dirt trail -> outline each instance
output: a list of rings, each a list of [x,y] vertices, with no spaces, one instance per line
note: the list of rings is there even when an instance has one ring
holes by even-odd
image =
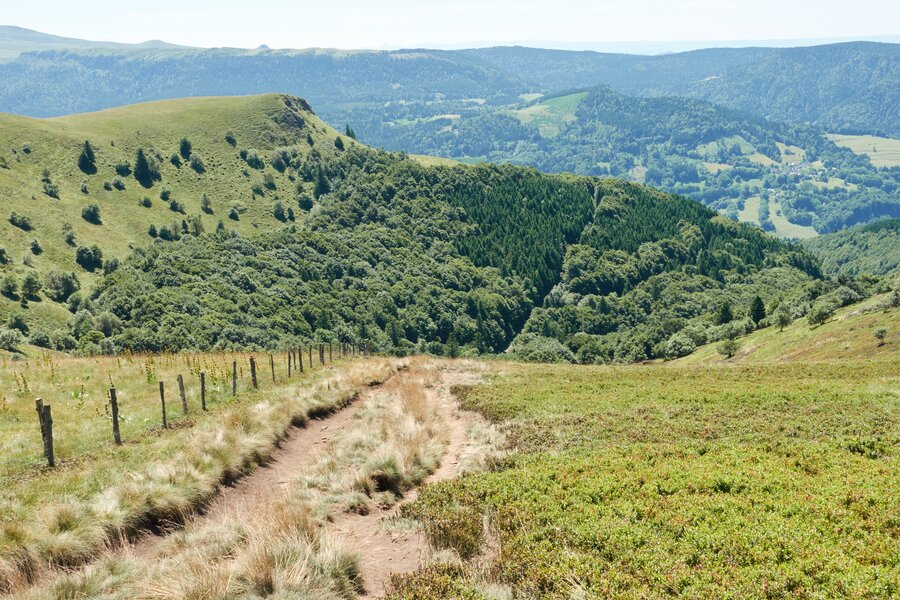
[[[240,520],[281,499],[288,493],[292,482],[312,468],[337,436],[359,424],[356,415],[382,390],[382,386],[374,386],[363,391],[350,406],[324,418],[309,421],[305,427],[293,428],[267,464],[242,479],[232,487],[223,488],[204,513],[191,520],[185,528],[196,531],[209,527]],[[390,509],[376,509],[367,515],[341,514],[326,530],[343,545],[358,554],[366,593],[360,597],[369,599],[382,598],[390,576],[395,573],[408,573],[418,568],[427,557],[429,548],[423,534],[416,530],[392,531],[381,528],[384,519],[396,516],[404,504],[414,501],[419,496],[418,488],[408,491],[402,501]],[[467,457],[478,450],[469,438],[469,429],[482,418],[476,414],[461,410],[450,390],[451,385],[476,381],[477,375],[471,366],[442,368],[439,383],[425,390],[428,402],[444,423],[447,434],[447,445],[438,468],[425,480],[424,485],[451,478],[458,474]],[[137,558],[150,561],[158,558],[167,536],[142,537],[129,550]]]
[[[238,481],[235,485],[223,488],[202,515],[198,515],[188,523],[187,527],[197,529],[242,519],[244,515],[250,514],[262,504],[274,502],[286,496],[291,480],[303,473],[306,466],[312,466],[334,437],[352,424],[355,415],[365,403],[382,386],[372,386],[362,391],[352,404],[323,418],[311,419],[303,427],[292,427],[285,438],[272,454],[269,462]],[[166,539],[166,535],[140,537],[129,549],[136,557],[152,559],[161,545]]]
[[[360,598],[374,599],[382,598],[391,575],[411,572],[417,569],[427,557],[429,549],[423,534],[419,531],[390,531],[382,528],[384,520],[396,516],[404,505],[414,501],[418,498],[419,487],[407,492],[401,502],[388,510],[375,510],[366,515],[347,514],[339,517],[329,530],[340,542],[358,553],[365,592]],[[461,410],[455,398],[449,391],[451,385],[472,381],[473,373],[464,371],[443,371],[441,384],[427,390],[427,398],[436,411],[442,416],[447,428],[448,443],[438,469],[425,480],[424,485],[452,478],[459,474],[463,462],[468,453],[475,449],[468,435],[469,428],[482,417],[470,412]]]

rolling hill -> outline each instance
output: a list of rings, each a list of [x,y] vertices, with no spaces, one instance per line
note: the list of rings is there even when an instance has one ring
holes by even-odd
[[[281,94],[255,97],[203,98],[153,103],[45,121],[4,115],[0,188],[11,209],[0,229],[4,251],[2,312],[9,326],[24,332],[34,344],[81,351],[202,349],[293,345],[302,340],[368,340],[384,351],[501,352],[522,332],[566,343],[586,360],[632,360],[654,355],[671,333],[695,321],[702,330],[723,294],[742,305],[757,295],[782,297],[788,288],[815,297],[830,290],[810,256],[755,229],[733,224],[693,201],[613,179],[544,174],[516,166],[426,166],[404,155],[372,150],[324,125],[303,100]],[[677,290],[690,294],[691,310],[670,312]]]

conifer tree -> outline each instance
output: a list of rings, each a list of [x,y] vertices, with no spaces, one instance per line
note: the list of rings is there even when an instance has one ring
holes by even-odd
[[[86,140],[79,158],[78,163],[79,169],[86,174],[95,174],[97,171],[95,154],[91,146],[90,142]]]
[[[750,309],[750,317],[758,327],[760,323],[766,316],[766,312],[764,304],[762,300],[759,296],[755,296],[752,301]]]

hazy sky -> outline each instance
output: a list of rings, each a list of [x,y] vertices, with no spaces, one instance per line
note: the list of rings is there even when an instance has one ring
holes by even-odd
[[[274,48],[326,47],[355,48],[467,45],[490,43],[584,43],[636,41],[753,40],[819,38],[858,38],[900,34],[900,0],[464,0],[433,2],[422,0],[239,0],[54,0],[24,1],[2,0],[0,24],[16,25],[55,34],[88,39],[133,42],[155,38],[186,45],[254,47],[264,43]]]

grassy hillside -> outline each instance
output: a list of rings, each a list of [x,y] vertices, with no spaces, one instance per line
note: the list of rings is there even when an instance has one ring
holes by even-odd
[[[270,166],[275,149],[290,144],[299,161],[316,146],[323,152],[334,152],[334,140],[340,136],[317,118],[303,101],[277,95],[235,98],[202,98],[159,102],[49,120],[0,115],[0,194],[4,199],[4,213],[0,222],[0,244],[7,252],[9,263],[2,267],[4,275],[13,275],[20,281],[30,272],[42,277],[54,270],[75,272],[85,288],[98,281],[102,268],[90,273],[75,263],[77,247],[101,247],[104,260],[125,259],[133,248],[149,246],[154,240],[147,233],[151,224],[159,228],[199,217],[205,229],[212,231],[220,220],[231,230],[246,234],[280,225],[272,210],[279,200],[301,220],[303,213],[296,200],[305,190],[311,195],[313,186]],[[137,181],[133,173],[139,148],[158,165],[159,179],[147,186]],[[87,140],[96,155],[96,173],[84,173],[78,159]],[[256,151],[267,165],[256,169],[239,156],[242,150]],[[100,225],[82,218],[83,208],[93,204],[100,208]],[[0,316],[4,317],[17,308],[19,297],[0,299]],[[11,212],[26,217],[32,225],[28,231],[8,221]],[[189,139],[192,148],[189,160],[180,156],[180,140]],[[34,302],[31,309],[39,313],[54,312],[47,302]],[[118,175],[115,167],[127,164],[130,175]],[[203,162],[202,172],[189,163],[196,156]],[[206,213],[200,205],[205,193],[211,206]],[[42,250],[39,254],[32,250],[32,240],[37,240]],[[239,212],[238,220],[228,217],[233,207]],[[68,240],[63,229],[70,229],[75,238]],[[180,213],[171,209],[172,201],[178,202]],[[163,190],[169,190],[169,202],[162,199]],[[119,180],[124,190],[111,186]],[[47,194],[51,185],[57,198]],[[170,160],[178,156],[179,167]],[[140,204],[147,197],[150,207]],[[307,133],[314,145],[307,144]],[[230,132],[232,143],[225,139]]]
[[[717,344],[711,344],[698,348],[693,354],[677,360],[675,364],[704,365],[729,363],[750,364],[804,361],[848,361],[870,359],[900,361],[900,307],[882,308],[889,300],[889,295],[880,295],[836,311],[834,317],[822,325],[812,327],[806,319],[798,319],[782,331],[776,326],[770,326],[738,339],[740,348],[733,357],[726,359],[717,352]],[[880,329],[886,330],[886,336],[882,344],[873,334]]]

